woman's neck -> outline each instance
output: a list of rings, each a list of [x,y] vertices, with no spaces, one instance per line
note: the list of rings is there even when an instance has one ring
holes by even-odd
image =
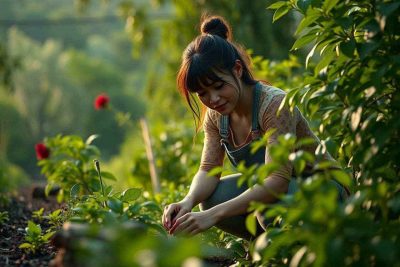
[[[254,85],[250,85],[244,84],[242,88],[242,91],[235,109],[233,111],[230,115],[231,117],[239,119],[245,119],[243,118],[251,119],[252,114],[253,94],[254,89]]]

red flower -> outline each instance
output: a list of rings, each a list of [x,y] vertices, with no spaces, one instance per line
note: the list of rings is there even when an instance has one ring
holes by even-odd
[[[49,148],[47,148],[43,143],[39,143],[35,145],[35,148],[37,159],[40,160],[48,158],[50,156],[50,152]]]
[[[107,94],[101,94],[96,97],[94,104],[95,109],[97,109],[98,110],[107,108],[108,105],[110,100]]]

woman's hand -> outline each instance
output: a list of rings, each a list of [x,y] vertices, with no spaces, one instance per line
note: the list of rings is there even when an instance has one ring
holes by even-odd
[[[211,209],[199,212],[191,212],[187,213],[176,220],[176,221],[172,227],[169,231],[170,234],[179,234],[192,236],[204,231],[215,225],[219,221]]]
[[[182,201],[168,205],[165,207],[162,218],[162,222],[164,226],[169,231],[174,224],[177,219],[191,211],[193,207],[189,200],[182,200]]]

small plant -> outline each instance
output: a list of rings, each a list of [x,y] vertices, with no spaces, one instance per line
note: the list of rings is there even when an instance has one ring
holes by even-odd
[[[48,243],[50,239],[54,234],[55,232],[52,231],[44,234],[43,235],[41,227],[39,224],[35,224],[34,222],[29,220],[28,225],[25,229],[26,232],[25,239],[26,242],[21,244],[19,248],[26,250],[26,251],[31,253],[35,253],[42,248],[44,244]]]
[[[62,215],[62,211],[61,209],[57,209],[46,216],[45,217],[48,221],[51,226],[51,229],[59,229],[62,225],[64,221],[64,219]]]
[[[32,212],[32,218],[37,220],[39,222],[43,221],[43,218],[44,208],[39,208],[41,209]]]
[[[8,212],[6,211],[2,212],[0,212],[0,225],[4,224],[6,221],[10,221],[9,220]]]

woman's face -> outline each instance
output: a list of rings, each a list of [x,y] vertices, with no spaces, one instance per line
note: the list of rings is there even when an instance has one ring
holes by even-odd
[[[211,109],[215,110],[221,114],[226,115],[230,114],[234,110],[238,103],[241,89],[240,84],[239,75],[235,69],[234,69],[232,73],[226,72],[221,72],[215,73],[223,80],[213,83],[212,85],[202,88],[202,90],[198,91],[197,94],[201,102],[206,106]],[[234,75],[238,75],[235,78]],[[241,75],[241,69],[240,72]]]

